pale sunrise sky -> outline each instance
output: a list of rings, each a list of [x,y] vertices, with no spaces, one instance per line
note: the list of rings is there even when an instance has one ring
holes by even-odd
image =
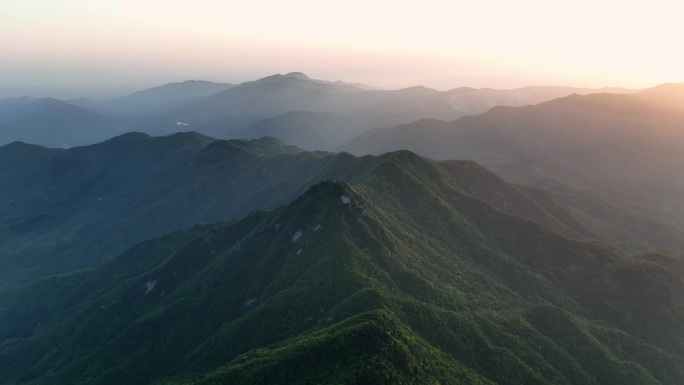
[[[237,83],[277,73],[300,71],[318,79],[358,81],[390,89],[423,83],[438,88],[437,79],[446,79],[444,88],[464,86],[508,88],[526,85],[549,85],[647,87],[661,83],[684,81],[684,55],[681,41],[684,36],[684,8],[679,1],[524,0],[510,1],[383,1],[364,0],[329,1],[291,0],[285,1],[61,0],[0,0],[0,88],[33,86],[80,87],[151,86],[167,82],[198,79]]]

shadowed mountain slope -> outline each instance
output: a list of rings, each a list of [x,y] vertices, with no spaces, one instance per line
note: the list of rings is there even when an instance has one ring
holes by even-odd
[[[194,101],[206,98],[223,91],[234,85],[227,83],[217,83],[208,81],[188,80],[187,81],[176,83],[171,83],[156,87],[136,92],[126,96],[108,101],[102,104],[102,108],[111,112],[138,115],[154,115],[167,113],[174,108],[185,105]]]
[[[358,83],[332,82],[313,79],[298,71],[283,75],[279,74],[234,86],[230,84],[191,80],[168,84],[140,91],[118,98],[97,101],[81,97],[59,102],[52,98],[52,103],[62,103],[61,108],[40,112],[26,106],[37,100],[45,101],[50,99],[17,98],[0,100],[0,123],[9,123],[4,138],[0,132],[1,144],[18,140],[55,147],[69,147],[95,143],[126,131],[139,131],[154,135],[164,135],[184,130],[191,130],[222,139],[235,137],[231,130],[239,130],[267,119],[283,119],[281,115],[297,111],[310,111],[314,114],[331,113],[353,122],[338,129],[336,119],[326,118],[320,130],[308,129],[308,121],[300,122],[307,132],[306,139],[289,129],[291,136],[278,129],[283,136],[279,138],[289,143],[303,143],[306,149],[335,149],[361,131],[377,127],[386,127],[427,118],[450,120],[466,115],[482,113],[495,106],[519,106],[538,103],[573,93],[589,93],[597,90],[560,87],[529,87],[510,90],[476,89],[464,87],[442,92],[420,86],[397,90],[378,90]]]
[[[341,182],[325,182],[314,186],[292,202],[268,212],[254,212],[235,222],[203,225],[142,243],[94,270],[43,280],[22,288],[0,292],[0,383],[27,384],[198,384],[371,384],[678,384],[684,381],[684,322],[680,257],[655,253],[643,258],[628,257],[597,242],[572,240],[543,225],[502,211],[473,194],[481,189],[469,175],[448,179],[440,165],[404,151],[377,157],[371,169],[351,185]],[[473,162],[451,162],[451,168],[465,170],[475,167]]]
[[[463,87],[447,91],[440,91],[420,86],[397,90],[369,90],[353,84],[337,82],[328,82],[312,79],[301,73],[274,75],[255,81],[241,84],[204,100],[199,101],[166,117],[168,131],[179,121],[190,125],[191,129],[214,136],[226,138],[230,130],[243,128],[262,120],[272,118],[293,111],[308,111],[333,113],[355,121],[363,129],[391,126],[427,118],[450,120],[466,115],[482,113],[495,106],[519,106],[534,104],[575,93],[588,93],[596,90],[561,87],[532,87],[510,90],[476,89]],[[329,141],[339,138],[332,136]],[[281,137],[286,141],[290,140],[286,137]]]

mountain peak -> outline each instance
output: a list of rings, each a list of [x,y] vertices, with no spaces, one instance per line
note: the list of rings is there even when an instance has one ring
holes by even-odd
[[[215,82],[205,80],[201,80],[189,79],[190,80],[186,80],[179,83],[168,83],[171,84],[184,84],[188,85],[199,84],[220,84]]]
[[[279,84],[302,83],[316,83],[317,81],[300,72],[293,72],[285,74],[275,74],[253,81],[246,82],[238,85],[237,88],[251,87],[256,85],[271,84]],[[226,90],[227,92],[231,90]]]
[[[651,90],[659,90],[663,91],[664,90],[680,90],[684,89],[684,82],[679,82],[681,83],[667,83],[661,84],[651,88]]]
[[[291,72],[284,75],[284,76],[288,77],[292,77],[305,80],[311,80],[311,78],[305,74],[301,72]]]
[[[322,205],[345,206],[358,203],[359,197],[354,193],[352,188],[346,182],[338,180],[325,180],[309,187],[305,192],[292,202],[292,206],[299,208],[304,203],[317,205],[318,204]]]
[[[212,90],[217,89],[223,90],[233,85],[229,83],[218,83],[213,81],[189,79],[181,82],[173,82],[135,92],[128,96],[146,94],[165,91],[168,92],[178,91],[176,92],[187,91],[191,91],[195,88],[201,89],[208,88]]]
[[[285,154],[291,154],[303,151],[295,146],[288,145],[277,138],[273,137],[261,137],[263,138],[248,140],[233,139],[225,140],[218,140],[210,144],[203,150],[204,156],[214,157],[215,156],[225,156],[225,154],[248,153],[254,155],[273,156]]]
[[[417,86],[415,86],[404,88],[399,90],[400,92],[411,93],[409,92],[424,93],[433,93],[440,92],[430,88],[420,85]]]
[[[126,152],[131,147],[151,139],[151,136],[145,133],[139,132],[127,132],[91,146],[84,146],[79,148],[86,149],[97,149],[97,151],[104,151],[109,152],[113,151],[118,152]]]

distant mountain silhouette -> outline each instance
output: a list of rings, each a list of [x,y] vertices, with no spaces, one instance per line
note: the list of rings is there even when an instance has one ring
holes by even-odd
[[[330,111],[330,106],[342,101],[338,95],[342,94],[359,92],[363,90],[351,86],[317,82],[312,80],[300,73],[281,75],[274,75],[255,81],[240,84],[211,97],[193,104],[173,116],[178,120],[191,124],[224,121],[231,129],[251,124],[257,121],[277,116],[290,111]]]
[[[329,81],[314,79],[305,74],[301,72],[293,72],[283,75],[289,77],[295,77],[304,80],[308,80],[323,84],[329,84],[345,86],[352,86],[352,87],[364,90],[376,90],[381,88],[371,86],[358,82],[350,83],[339,80],[335,81]]]
[[[459,88],[448,91],[438,91],[423,87],[414,87],[398,90],[372,90],[356,84],[315,80],[300,72],[295,72],[283,75],[273,75],[256,81],[244,83],[208,98],[191,104],[166,118],[166,130],[172,131],[176,122],[182,122],[199,131],[207,134],[222,137],[226,135],[221,132],[244,127],[264,119],[272,118],[291,111],[310,111],[329,112],[357,121],[362,128],[383,127],[412,122],[420,119],[429,118],[452,120],[462,116],[482,113],[495,106],[519,106],[538,103],[574,93],[589,93],[596,90],[564,87],[530,87],[513,90]],[[164,132],[158,129],[156,133]]]
[[[91,144],[98,142],[127,131],[125,125],[114,119],[103,114],[84,109],[62,101],[50,98],[21,98],[17,99],[6,99],[0,100],[0,145],[16,141],[20,141],[52,147],[70,147]]]
[[[167,112],[171,109],[201,99],[205,98],[225,90],[234,85],[227,83],[218,83],[207,81],[188,80],[180,83],[171,83],[156,87],[136,92],[129,95],[111,100],[102,105],[107,111],[124,114],[143,115],[152,115],[161,114]]]
[[[680,199],[684,194],[684,132],[681,128],[684,112],[680,109],[635,95],[593,94],[585,96],[574,95],[533,106],[515,108],[507,107],[496,107],[481,115],[464,117],[452,122],[426,120],[390,128],[377,128],[361,135],[342,148],[357,154],[377,154],[399,149],[406,149],[438,159],[474,159],[508,179],[520,183],[539,186],[552,190],[578,193],[588,192],[613,199],[620,199],[640,205],[644,203],[659,215],[670,215],[676,212],[679,220],[684,219],[684,205]]]
[[[101,103],[95,100],[83,97],[80,98],[64,100],[63,101],[72,105],[88,110],[96,112],[102,112],[103,108]]]
[[[664,84],[639,92],[637,95],[641,97],[661,103],[667,104],[679,108],[684,108],[684,83],[667,83],[669,84]]]

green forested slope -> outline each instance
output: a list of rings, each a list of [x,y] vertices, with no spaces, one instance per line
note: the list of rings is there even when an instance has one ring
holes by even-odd
[[[0,293],[0,383],[53,384],[276,384],[332,383],[337,384],[455,383],[472,384],[678,384],[684,381],[684,349],[682,261],[676,254],[649,253],[635,258],[599,242],[574,240],[545,225],[502,210],[479,196],[491,176],[472,162],[455,162],[449,166],[463,173],[447,173],[442,165],[404,151],[381,156],[353,185],[329,181],[317,184],[291,203],[267,212],[254,212],[235,222],[203,225],[142,243],[94,270],[42,280],[25,287]]]
[[[15,143],[0,148],[0,287],[21,284],[38,278],[96,265],[106,258],[115,256],[137,242],[197,224],[231,219],[257,209],[268,209],[292,200],[311,186],[324,180],[335,179],[353,183],[365,177],[385,161],[383,157],[355,157],[345,153],[307,152],[270,137],[247,141],[233,140],[219,141],[193,133],[181,133],[163,137],[150,137],[144,134],[130,133],[96,145],[60,150]],[[435,181],[443,181],[486,201],[502,211],[533,220],[571,237],[579,239],[601,239],[628,251],[643,251],[655,248],[684,248],[684,238],[678,229],[653,220],[642,214],[589,198],[581,202],[567,202],[568,198],[529,188],[510,185],[473,162],[425,161],[428,170],[414,169],[415,173],[428,173]]]

